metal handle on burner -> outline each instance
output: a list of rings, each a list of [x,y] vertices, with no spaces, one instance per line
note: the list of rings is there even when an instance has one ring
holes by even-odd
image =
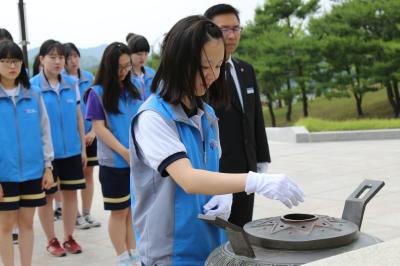
[[[249,257],[250,258],[255,258],[255,254],[253,249],[250,244],[250,243],[246,234],[242,228],[216,216],[212,216],[200,214],[199,213],[198,218],[208,223],[224,229],[226,232],[231,245],[232,249],[236,255]]]
[[[342,216],[343,219],[350,221],[357,225],[360,230],[364,214],[365,208],[367,204],[385,184],[383,181],[365,179],[357,188],[346,200]]]

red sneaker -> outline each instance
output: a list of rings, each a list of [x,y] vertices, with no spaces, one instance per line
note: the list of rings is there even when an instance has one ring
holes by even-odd
[[[52,255],[56,257],[61,257],[66,256],[66,252],[65,252],[64,248],[62,248],[57,238],[53,238],[53,239],[49,241],[48,245],[46,248],[47,251]]]
[[[68,238],[68,240],[63,243],[63,246],[66,251],[73,254],[78,254],[82,252],[81,246],[73,239],[71,235],[69,235]]]

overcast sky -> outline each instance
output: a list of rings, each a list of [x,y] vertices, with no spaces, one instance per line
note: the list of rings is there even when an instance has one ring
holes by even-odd
[[[160,42],[164,33],[168,31],[178,20],[188,15],[201,14],[209,7],[215,4],[221,3],[221,1],[203,0],[24,0],[26,13],[28,36],[30,44],[29,48],[38,47],[44,41],[50,38],[64,42],[73,42],[81,48],[91,47],[115,41],[125,41],[125,37],[128,32],[141,34],[148,38],[150,45]],[[15,41],[20,41],[19,21],[17,4],[19,0],[1,0],[0,28],[7,28],[13,36]],[[223,3],[228,3],[239,9],[242,24],[253,19],[255,8],[262,4],[265,0],[227,0]],[[326,3],[330,0],[322,0]]]

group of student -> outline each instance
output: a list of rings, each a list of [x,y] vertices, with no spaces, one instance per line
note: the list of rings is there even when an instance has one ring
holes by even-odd
[[[39,207],[39,216],[48,241],[47,251],[56,256],[63,256],[67,253],[79,253],[83,250],[73,237],[77,213],[77,191],[93,182],[93,157],[97,154],[99,174],[105,209],[111,211],[108,226],[109,236],[117,255],[116,265],[203,265],[209,253],[227,240],[224,232],[197,219],[199,213],[229,218],[233,192],[258,193],[263,196],[281,201],[289,207],[303,201],[303,191],[286,175],[249,172],[233,174],[219,173],[219,161],[222,152],[219,137],[218,119],[213,108],[227,107],[229,99],[225,80],[226,44],[221,26],[215,23],[214,17],[229,14],[238,18],[237,10],[229,5],[220,4],[207,10],[208,18],[200,15],[186,17],[177,22],[166,35],[161,46],[161,62],[156,72],[144,66],[150,47],[143,36],[128,33],[127,43],[113,42],[106,47],[94,80],[89,73],[79,68],[79,51],[72,43],[64,44],[54,40],[46,40],[39,50],[40,72],[29,80],[21,49],[12,41],[0,42],[0,162],[0,255],[5,266],[13,265],[12,229],[17,222],[20,234],[19,245],[22,265],[31,265],[33,245],[33,218],[35,207]],[[52,202],[58,186],[61,190],[64,237],[62,246],[55,235]],[[83,210],[83,215],[90,215],[90,206]]]
[[[2,117],[0,124],[2,131],[0,144],[2,148],[0,158],[0,225],[1,229],[0,253],[4,265],[13,265],[13,250],[10,230],[17,224],[19,231],[19,243],[22,265],[31,265],[33,242],[32,226],[35,207],[38,207],[39,218],[48,241],[47,252],[58,257],[65,256],[67,252],[73,254],[82,253],[82,248],[73,237],[74,228],[78,219],[77,189],[82,191],[82,217],[89,224],[96,223],[90,215],[91,202],[93,197],[93,167],[97,165],[96,136],[100,136],[99,143],[100,178],[104,200],[104,208],[111,211],[109,226],[109,234],[118,256],[126,252],[124,259],[137,260],[130,207],[130,197],[128,141],[130,120],[142,101],[150,95],[149,89],[154,73],[153,69],[144,66],[150,48],[147,41],[142,35],[128,34],[128,46],[122,43],[111,43],[105,51],[95,80],[91,73],[80,68],[80,52],[73,43],[62,44],[54,40],[47,40],[39,48],[37,72],[29,81],[27,70],[24,64],[22,51],[5,29],[0,29],[1,40],[0,45],[0,106]],[[53,202],[54,196],[59,188],[61,192],[64,240],[61,246],[54,229]],[[115,161],[118,154],[109,148],[119,145],[124,154],[120,161]],[[122,107],[123,115],[115,115],[117,109]],[[102,96],[103,92],[107,100],[103,101]],[[92,93],[86,93],[90,87]],[[115,123],[115,129],[110,126]],[[90,119],[94,119],[92,126]]]

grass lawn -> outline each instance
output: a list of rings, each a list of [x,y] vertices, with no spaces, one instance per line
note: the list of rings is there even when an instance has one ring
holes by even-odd
[[[356,106],[354,98],[335,98],[330,100],[325,98],[318,98],[312,101],[309,101],[309,118],[319,118],[325,120],[349,120],[351,119],[356,120],[360,119],[357,115]],[[362,105],[365,116],[361,119],[369,118],[367,119],[388,119],[393,118],[392,110],[387,99],[386,92],[383,88],[375,92],[372,92],[365,94]],[[299,120],[303,118],[302,104],[299,102],[294,104],[292,110],[292,121],[286,121],[285,115],[287,108],[286,106],[280,108],[274,109],[276,118],[277,127],[292,126]],[[271,126],[271,122],[269,114],[268,107],[264,106],[263,110],[266,127]]]
[[[300,120],[296,122],[296,126],[303,126],[307,128],[310,132],[331,131],[359,130],[378,129],[389,129],[400,128],[400,119],[354,119],[342,121],[324,120],[316,118],[305,118]]]

